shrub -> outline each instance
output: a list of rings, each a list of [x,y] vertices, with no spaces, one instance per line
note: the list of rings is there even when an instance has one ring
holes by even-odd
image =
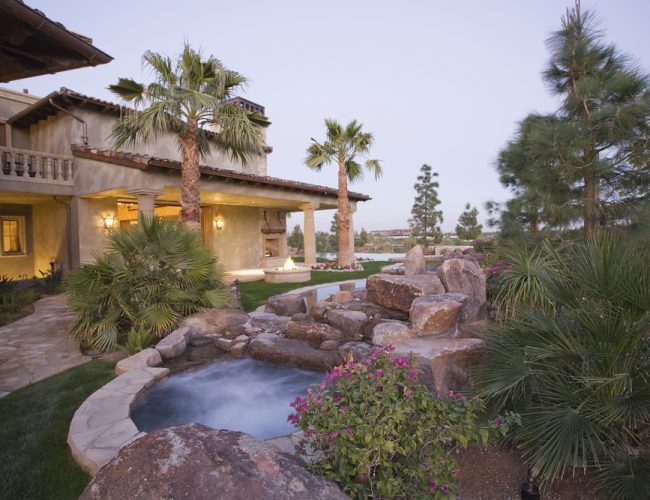
[[[65,287],[69,295],[69,304],[78,314],[71,327],[71,334],[77,340],[103,352],[113,350],[119,342],[123,342],[130,328],[145,328],[160,338],[171,332],[180,318],[207,307],[223,307],[232,300],[222,281],[222,269],[206,247],[202,245],[197,234],[180,225],[154,218],[141,217],[137,225],[122,231],[112,231],[109,236],[109,251],[97,256],[95,263],[83,265],[69,274]]]
[[[560,254],[547,247],[544,256],[550,263],[542,280],[543,294],[556,307],[546,308],[543,303],[531,302],[531,308],[520,310],[515,317],[487,334],[487,351],[476,377],[481,394],[496,411],[512,410],[521,414],[522,426],[514,429],[512,436],[532,465],[540,471],[543,483],[548,483],[577,468],[594,472],[597,486],[610,498],[641,498],[637,492],[649,491],[650,461],[648,446],[650,439],[650,263],[647,250],[636,249],[614,237],[606,234],[582,244],[575,244]]]
[[[125,344],[118,346],[130,355],[133,355],[147,348],[153,344],[156,337],[148,330],[142,327],[138,329],[132,327],[127,334],[127,340]]]
[[[499,319],[506,319],[514,317],[519,308],[533,308],[550,312],[554,309],[554,305],[548,291],[543,284],[545,274],[552,271],[553,261],[549,254],[550,247],[546,246],[547,251],[531,250],[524,244],[514,244],[502,250],[505,261],[493,276],[490,269],[490,292],[493,298],[493,304],[497,309]]]
[[[332,369],[319,387],[308,391],[306,398],[299,397],[291,404],[296,411],[288,419],[304,432],[305,437],[296,449],[300,454],[315,453],[321,457],[313,466],[314,471],[334,481],[347,493],[357,498],[431,497],[443,498],[454,494],[455,463],[448,453],[451,448],[458,445],[465,447],[471,442],[487,440],[487,430],[476,427],[476,416],[483,406],[478,399],[466,399],[463,395],[450,393],[445,397],[435,396],[417,381],[417,374],[409,358],[401,357],[391,359],[389,346],[383,349],[377,348],[372,355],[359,364],[349,359],[345,365]]]

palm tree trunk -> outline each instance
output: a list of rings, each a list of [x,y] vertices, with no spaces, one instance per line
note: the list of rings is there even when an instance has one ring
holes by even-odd
[[[345,168],[345,164],[343,160],[339,160],[338,185],[338,221],[339,229],[338,252],[338,264],[341,266],[351,265],[353,256],[350,251],[349,236],[349,207],[347,183],[347,173]]]
[[[183,223],[190,229],[196,232],[200,231],[200,188],[199,153],[197,136],[198,134],[198,124],[194,121],[189,121],[187,127],[187,132],[185,136],[182,140],[183,158],[181,173],[182,173],[181,194],[181,215]]]

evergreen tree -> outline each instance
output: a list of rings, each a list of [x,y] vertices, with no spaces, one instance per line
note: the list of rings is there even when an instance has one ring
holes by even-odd
[[[641,73],[612,45],[602,42],[602,32],[595,27],[591,13],[582,12],[578,3],[562,17],[562,28],[551,36],[547,43],[552,56],[544,77],[552,92],[562,98],[562,104],[555,113],[548,115],[531,115],[522,122],[518,135],[501,153],[498,164],[502,182],[513,189],[516,201],[505,207],[508,219],[524,221],[533,231],[539,221],[550,227],[560,227],[581,222],[587,237],[601,226],[634,223],[639,219],[650,198],[650,150],[647,145],[650,134],[650,79]]]
[[[409,221],[412,236],[425,247],[430,243],[436,243],[442,240],[442,233],[439,225],[443,220],[443,214],[441,210],[435,210],[440,203],[437,192],[439,184],[433,179],[439,175],[433,171],[429,165],[424,164],[421,168],[420,173],[414,186],[416,194],[411,212],[412,217]]]
[[[472,208],[468,202],[465,207],[465,211],[460,215],[456,229],[456,233],[461,240],[472,240],[477,238],[480,234],[483,226],[477,222],[478,212],[476,207]]]
[[[291,247],[302,249],[304,244],[304,236],[302,231],[300,225],[296,224],[288,237],[287,243]]]
[[[318,231],[315,236],[316,242],[316,249],[317,253],[328,253],[332,251],[332,247],[330,245],[330,234],[326,232],[322,231]],[[336,248],[334,246],[334,251]]]
[[[337,249],[339,245],[339,219],[338,212],[335,212],[332,219],[330,227],[330,236],[329,234],[330,247],[333,249]]]
[[[363,226],[358,236],[358,240],[355,244],[360,247],[365,245],[367,244],[369,240],[369,235]]]

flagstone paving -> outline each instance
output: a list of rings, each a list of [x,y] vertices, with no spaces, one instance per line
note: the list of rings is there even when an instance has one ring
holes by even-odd
[[[54,296],[48,296],[34,303],[35,310],[32,314],[0,328],[0,398],[18,389],[91,360],[91,358],[81,354],[77,343],[68,338],[67,334],[74,314],[66,304],[66,294],[61,294]]]

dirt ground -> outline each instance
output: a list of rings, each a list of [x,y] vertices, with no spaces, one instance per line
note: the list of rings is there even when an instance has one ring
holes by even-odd
[[[527,468],[517,451],[499,448],[492,446],[485,449],[474,447],[459,452],[455,457],[459,464],[459,471],[458,480],[460,500],[520,500],[520,486],[527,480]],[[588,481],[582,476],[563,480],[553,485],[550,489],[541,492],[542,500],[595,500],[600,498],[589,491]]]

